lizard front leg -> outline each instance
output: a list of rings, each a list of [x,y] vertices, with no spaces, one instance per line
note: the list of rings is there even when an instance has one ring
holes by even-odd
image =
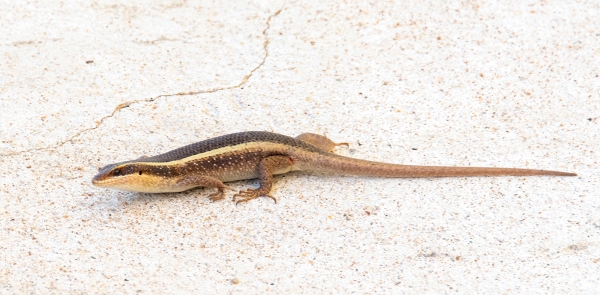
[[[215,187],[219,190],[217,192],[209,195],[209,199],[212,201],[220,200],[224,198],[224,189],[232,189],[224,185],[222,181],[216,178],[208,176],[200,175],[191,175],[181,179],[177,182],[177,186],[178,185],[186,187],[188,186],[193,187]]]
[[[260,187],[256,189],[248,189],[244,191],[240,191],[239,193],[234,195],[233,201],[235,201],[236,205],[241,202],[246,202],[261,196],[265,196],[277,202],[275,198],[270,195],[271,187],[272,189],[273,174],[277,171],[291,168],[293,166],[293,162],[288,156],[272,156],[262,159],[259,163],[257,169]]]

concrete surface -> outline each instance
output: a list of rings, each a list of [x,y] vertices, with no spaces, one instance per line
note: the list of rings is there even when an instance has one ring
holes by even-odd
[[[596,1],[334,1],[317,4],[312,1],[201,2],[189,1],[4,1],[0,2],[0,294],[25,294],[164,294],[401,293],[591,293],[600,289],[600,193],[598,148],[600,144],[600,3]],[[409,164],[545,168],[576,172],[578,177],[524,177],[433,179],[384,179],[324,176],[308,172],[277,177],[274,194],[280,203],[264,198],[236,206],[230,201],[211,203],[206,197],[212,189],[197,189],[182,193],[158,195],[128,193],[95,188],[89,183],[100,165],[158,153],[210,137],[245,130],[267,130],[294,136],[303,132],[321,133],[351,145],[336,152],[358,158]],[[230,184],[238,190],[258,185],[255,180]]]

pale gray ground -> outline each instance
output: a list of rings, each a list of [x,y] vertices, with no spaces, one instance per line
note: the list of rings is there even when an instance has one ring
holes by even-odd
[[[78,1],[4,1],[0,3],[0,293],[196,293],[278,294],[293,293],[591,293],[600,289],[600,185],[599,181],[600,111],[600,1],[416,1],[330,2],[262,1],[249,3],[176,1],[99,1],[83,4]],[[526,177],[431,179],[371,179],[296,173],[277,178],[274,193],[280,203],[264,198],[236,206],[230,200],[212,203],[205,197],[213,190],[199,189],[177,194],[154,195],[119,192],[92,187],[90,180],[101,165],[162,152],[217,135],[248,130],[266,130],[294,136],[303,132],[325,133],[334,140],[350,142],[350,148],[338,147],[337,153],[359,158],[409,164],[524,167],[578,172],[579,177]],[[230,184],[238,190],[257,185],[253,180]]]

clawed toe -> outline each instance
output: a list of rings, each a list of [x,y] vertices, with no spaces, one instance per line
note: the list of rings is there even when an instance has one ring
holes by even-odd
[[[218,188],[218,191],[215,193],[211,194],[208,196],[210,200],[214,202],[220,200],[224,199],[225,197],[224,189],[229,187],[224,187],[222,188]]]
[[[225,197],[223,192],[216,192],[218,193],[211,194],[208,196],[210,200],[214,202],[220,200],[224,199]]]
[[[233,200],[236,204],[249,201],[253,199],[257,198],[261,196],[265,196],[274,200],[277,204],[277,200],[273,197],[267,194],[261,193],[260,190],[254,189],[248,189],[244,191],[241,191],[233,196]]]
[[[276,205],[277,203],[277,199],[270,195],[265,195],[265,197],[267,197],[273,200]]]
[[[240,197],[254,197],[256,194],[256,190],[254,189],[246,189],[248,190],[244,190],[237,192],[239,193],[234,194],[234,198],[239,196]]]

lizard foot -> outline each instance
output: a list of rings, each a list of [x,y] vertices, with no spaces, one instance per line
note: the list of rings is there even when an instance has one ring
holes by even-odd
[[[214,202],[220,200],[221,200],[225,198],[224,193],[223,191],[218,191],[218,192],[211,194],[208,196],[210,200]]]
[[[236,204],[243,202],[246,202],[259,197],[261,196],[265,196],[271,199],[277,204],[277,200],[273,197],[267,193],[262,192],[259,187],[258,191],[257,189],[248,189],[244,191],[240,191],[240,192],[234,195],[233,200]],[[239,199],[236,197],[240,197]]]
[[[217,192],[209,195],[209,199],[214,202],[225,198],[224,190],[227,189],[233,190],[232,189],[232,188],[226,186],[224,187],[219,187]]]

